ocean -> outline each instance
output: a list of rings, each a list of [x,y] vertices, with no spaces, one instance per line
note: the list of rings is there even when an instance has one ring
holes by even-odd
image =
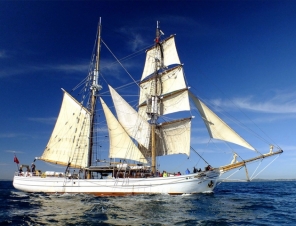
[[[37,193],[32,194],[19,191],[13,188],[11,181],[0,181],[0,225],[119,225],[236,225],[296,225],[296,181],[275,181],[253,182],[224,182],[218,185],[214,193],[208,194],[200,194],[175,196],[165,195],[144,195],[117,197],[96,197],[89,195],[73,195],[67,194],[61,195]]]

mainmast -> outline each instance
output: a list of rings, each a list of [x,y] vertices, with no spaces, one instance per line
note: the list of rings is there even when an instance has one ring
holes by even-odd
[[[154,87],[154,91],[152,92],[151,101],[151,105],[147,112],[150,115],[151,119],[151,169],[154,174],[156,171],[156,135],[155,137],[156,131],[156,126],[157,120],[159,116],[158,113],[159,103],[160,99],[158,93],[159,92],[158,87],[159,77],[158,72],[159,68],[163,65],[163,55],[161,46],[160,39],[161,32],[159,28],[159,22],[157,21],[156,35],[155,42],[155,48],[158,53],[157,48],[159,51],[160,55],[157,54],[155,57],[154,82],[153,80],[154,85],[151,86]]]
[[[92,163],[93,145],[94,127],[95,119],[95,110],[96,106],[97,92],[101,90],[102,86],[98,84],[100,60],[101,39],[101,19],[100,17],[98,28],[97,44],[96,55],[96,60],[92,78],[92,84],[90,88],[91,92],[90,101],[90,110],[91,114],[90,121],[90,128],[89,141],[89,145],[88,158],[87,167],[90,167]],[[91,172],[87,170],[87,179],[91,179]]]

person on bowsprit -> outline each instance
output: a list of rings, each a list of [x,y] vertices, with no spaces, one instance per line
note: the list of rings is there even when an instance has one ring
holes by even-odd
[[[237,163],[238,162],[237,159],[238,155],[234,152],[233,154],[233,158],[231,162],[231,164]]]
[[[269,151],[270,154],[273,153],[273,145],[270,145],[270,153]]]

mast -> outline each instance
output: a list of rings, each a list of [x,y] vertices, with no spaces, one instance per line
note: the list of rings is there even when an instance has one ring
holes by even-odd
[[[95,116],[96,102],[97,96],[97,92],[101,90],[102,86],[98,84],[99,72],[100,55],[101,43],[101,19],[100,17],[98,28],[97,48],[96,51],[96,61],[94,71],[93,70],[92,84],[90,88],[91,95],[90,98],[90,110],[91,114],[90,119],[90,128],[89,141],[88,160],[87,165],[88,169],[90,167],[92,163],[93,145],[94,128]],[[87,179],[91,179],[91,172],[87,170]]]
[[[156,141],[155,137],[156,129],[156,124],[158,117],[158,106],[159,102],[158,89],[157,91],[158,85],[159,76],[158,74],[158,70],[162,65],[163,59],[163,55],[160,41],[160,37],[161,33],[159,27],[159,22],[157,21],[156,35],[155,42],[155,47],[156,51],[158,46],[159,47],[160,53],[160,58],[162,59],[157,59],[157,57],[155,57],[155,68],[154,75],[155,73],[154,80],[154,92],[152,93],[151,100],[151,105],[150,110],[148,110],[149,113],[151,117],[151,165],[151,169],[154,174],[156,171]]]

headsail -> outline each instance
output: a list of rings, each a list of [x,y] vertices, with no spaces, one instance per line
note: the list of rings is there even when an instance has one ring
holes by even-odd
[[[146,159],[130,138],[127,133],[117,120],[105,103],[101,97],[100,100],[103,108],[107,123],[108,127],[109,136],[110,140],[109,139],[110,144],[109,153],[109,158],[115,158],[128,159],[135,160],[140,162],[147,163]]]
[[[199,112],[207,128],[209,134],[211,138],[213,138],[233,143],[242,146],[251,150],[255,151],[255,148],[254,148],[246,141],[231,128],[221,119],[203,103],[203,102],[190,92],[189,91],[189,96],[193,101]]]
[[[129,135],[142,145],[147,148],[148,148],[149,144],[150,134],[150,127],[147,121],[142,117],[114,90],[110,85],[109,88],[113,101],[116,111],[118,119],[120,123]]]
[[[85,108],[78,102],[69,94],[63,90],[64,94],[60,112],[53,131],[48,143],[45,149],[43,154],[40,159],[45,161],[54,163],[62,165],[67,165],[70,163],[71,167],[81,168],[85,168],[87,165],[87,154],[89,146],[89,139],[88,137],[90,129],[90,115],[89,111]]]

